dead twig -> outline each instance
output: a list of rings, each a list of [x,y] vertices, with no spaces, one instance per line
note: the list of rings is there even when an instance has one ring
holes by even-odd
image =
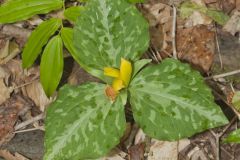
[[[216,24],[215,27],[215,36],[217,48],[219,58],[220,64],[220,68],[223,69],[223,64],[222,57],[219,44],[218,36]]]
[[[235,74],[240,74],[240,69],[238,70],[237,70],[225,73],[213,76],[207,77],[206,76],[205,80],[214,79],[215,80],[216,79],[223,78],[228,76],[237,75]]]
[[[21,123],[14,127],[15,131],[20,129],[26,126],[35,122],[39,120],[44,119],[45,115],[44,113],[40,114],[38,116],[34,117],[33,118]]]
[[[13,132],[14,134],[19,133],[23,133],[37,130],[40,130],[44,131],[45,130],[43,126],[39,126],[41,127],[30,128],[30,129],[21,130]]]
[[[178,59],[177,55],[176,44],[176,29],[177,15],[177,11],[175,5],[174,7],[174,3],[172,6],[173,10],[173,17],[172,32],[172,43],[173,53],[173,57],[176,59]]]

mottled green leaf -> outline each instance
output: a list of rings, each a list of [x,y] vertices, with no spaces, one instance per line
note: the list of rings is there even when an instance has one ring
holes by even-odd
[[[181,16],[184,18],[186,18],[190,16],[194,11],[198,11],[208,16],[218,23],[218,24],[223,25],[229,20],[229,16],[225,14],[221,11],[219,11],[213,8],[208,8],[204,6],[200,6],[193,2],[187,1],[183,3],[182,3],[180,7]]]
[[[74,7],[67,8],[64,12],[64,17],[72,22],[74,22],[74,24],[79,16],[80,16],[81,12],[84,8],[83,6],[72,6]]]
[[[149,64],[152,60],[150,59],[142,59],[137,61],[136,61],[133,66],[133,71],[132,78],[134,78],[137,74],[145,65]]]
[[[240,129],[239,129],[235,131],[233,131],[225,140],[224,138],[224,142],[233,143],[240,143]]]
[[[134,61],[138,59],[144,52],[147,49],[149,41],[148,23],[146,21],[140,13],[135,7],[135,6],[128,3],[123,0],[92,0],[87,3],[84,11],[81,14],[76,24],[74,32],[74,44],[77,50],[80,54],[79,55],[80,60],[87,66],[99,70],[103,70],[104,67],[114,67],[119,68],[120,63],[120,59],[123,58]]]
[[[161,64],[149,66],[143,69],[132,81],[129,89],[130,91],[130,102],[132,106],[133,114],[136,121],[144,131],[147,134],[152,137],[163,140],[176,140],[191,136],[194,134],[205,130],[211,128],[226,124],[228,122],[221,110],[219,106],[214,103],[214,99],[209,88],[204,84],[204,80],[198,72],[194,71],[187,65],[173,59],[166,59]]]
[[[82,66],[81,67],[89,73],[100,79],[104,80],[105,78],[104,74],[103,76],[103,71],[101,70],[99,70],[88,67],[82,63],[81,58],[79,56],[81,53],[81,51],[77,52],[73,44],[73,30],[72,28],[68,28],[64,27],[61,31],[61,36],[65,46],[73,57],[78,63],[78,64]]]
[[[120,94],[114,103],[105,96],[105,91],[106,85],[98,83],[89,83],[79,86],[69,86],[67,85],[60,89],[59,95],[56,101],[48,107],[46,120],[45,122],[46,126],[45,141],[45,153],[44,160],[80,160],[98,158],[106,154],[115,146],[119,143],[120,139],[124,132],[126,123],[124,112],[124,106],[126,102],[126,93]]]
[[[50,12],[50,11],[62,8],[63,4],[63,1],[61,0],[10,0],[1,5],[0,8],[0,24],[6,23],[10,23],[18,21],[25,20],[37,14],[44,14]]]
[[[145,2],[145,0],[124,0],[131,3],[140,3]],[[77,0],[80,2],[88,2],[90,0]]]
[[[61,37],[58,35],[54,37],[50,40],[50,41],[45,48],[41,59],[40,70],[40,80],[44,90],[47,96],[51,96],[53,94],[57,87],[61,79],[63,71],[63,62],[64,64],[63,57],[63,46]]]
[[[42,49],[46,44],[51,36],[57,31],[61,24],[61,20],[60,19],[52,18],[52,19],[42,22],[32,33],[29,38],[26,44],[22,54],[23,66],[25,68],[31,67],[31,66],[34,62],[40,53],[41,53]]]

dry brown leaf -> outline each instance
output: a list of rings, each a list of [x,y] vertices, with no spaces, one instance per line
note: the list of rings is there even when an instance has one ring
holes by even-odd
[[[27,158],[18,153],[17,152],[13,154],[6,150],[0,150],[0,156],[4,158],[6,160],[29,160]]]
[[[141,9],[145,18],[149,21],[150,25],[151,44],[153,48],[157,51],[159,51],[167,49],[168,45],[169,44],[167,43],[172,41],[171,33],[172,27],[172,8],[168,5],[153,1],[155,2],[144,4],[142,9],[141,7]]]
[[[0,105],[6,101],[6,100],[10,98],[10,95],[13,90],[12,88],[8,88],[5,84],[4,81],[4,79],[0,79]]]
[[[9,51],[9,41],[10,40],[0,39],[0,59],[2,59],[6,57],[7,55],[8,57]]]
[[[46,95],[44,91],[40,82],[38,81],[34,81],[34,82],[30,84],[25,87],[27,96],[34,101],[35,105],[39,107],[40,111],[44,112],[45,110],[45,108],[49,103],[50,105],[51,101]]]
[[[233,10],[236,6],[235,0],[221,0],[221,3],[220,1],[222,8],[222,10],[226,13],[228,14],[229,13]]]
[[[148,154],[148,160],[164,160],[162,159],[177,160],[178,158],[178,152],[181,151],[180,148],[181,145],[181,149],[186,147],[186,146],[190,144],[190,141],[187,139],[183,139],[183,140],[172,142],[164,141],[152,140],[152,146],[150,148],[150,152]]]
[[[187,18],[185,25],[185,27],[191,27],[199,25],[208,25],[212,23],[212,19],[207,16],[203,14],[198,11],[194,11],[192,15],[191,16]],[[202,0],[190,0],[200,6],[206,7],[205,2]]]
[[[143,143],[140,144],[131,146],[128,150],[129,155],[129,159],[132,160],[144,160],[145,146],[145,144]]]
[[[197,11],[194,11],[192,15],[188,18],[187,19],[185,25],[185,27],[191,27],[199,25],[210,25],[212,23],[212,19],[205,15]]]
[[[9,49],[7,49],[8,53],[5,53],[4,58],[0,59],[0,64],[5,64],[12,59],[21,52],[21,51],[17,43],[13,41],[14,42],[10,42],[9,47],[8,45]]]
[[[135,143],[135,145],[145,142],[146,136],[146,135],[143,131],[142,129],[139,129],[135,137],[134,145]]]
[[[191,63],[193,67],[203,72],[208,72],[212,65],[215,51],[215,32],[210,31],[206,26],[202,25],[194,27],[183,29],[178,29],[177,34],[177,46],[178,58],[184,61]]]
[[[240,0],[236,0],[236,9],[240,11]]]
[[[232,34],[233,36],[237,33],[240,32],[240,11],[238,11],[236,10],[233,15],[232,15],[230,19],[226,24],[223,29],[228,32]]]

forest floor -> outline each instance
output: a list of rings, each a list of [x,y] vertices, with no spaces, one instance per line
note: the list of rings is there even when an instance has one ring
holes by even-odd
[[[240,90],[240,29],[233,26],[228,27],[215,24],[211,19],[197,12],[183,21],[178,12],[175,16],[169,1],[165,0],[149,0],[148,2],[136,5],[150,23],[151,46],[144,56],[153,59],[154,63],[161,63],[162,59],[172,56],[172,41],[173,23],[176,23],[175,39],[178,58],[184,62],[190,63],[192,67],[200,71],[205,78],[207,83],[212,89],[216,101],[230,121],[228,125],[213,129],[197,134],[192,137],[175,142],[159,141],[148,137],[142,131],[134,122],[132,118],[131,110],[126,109],[128,124],[126,132],[119,145],[108,156],[102,159],[111,160],[122,160],[126,159],[137,160],[144,160],[142,159],[154,160],[240,160],[240,144],[233,144],[223,143],[222,140],[232,131],[239,127],[239,113],[229,102],[234,92]],[[26,41],[32,30],[47,17],[55,17],[62,11],[57,11],[44,16],[38,16],[26,21],[14,24],[0,25],[0,159],[13,160],[42,160],[44,152],[44,113],[46,106],[54,100],[46,97],[39,81],[39,66],[37,62],[30,70],[23,70],[21,66],[21,52]],[[96,81],[98,80],[87,73],[66,53],[64,74],[60,85],[67,83],[74,85],[79,84],[89,81]],[[231,17],[238,15],[234,20],[240,22],[240,4],[238,0],[192,0],[198,4],[214,7],[220,10]],[[181,0],[175,1],[175,6],[179,6]],[[78,2],[66,2],[70,5],[76,5]]]

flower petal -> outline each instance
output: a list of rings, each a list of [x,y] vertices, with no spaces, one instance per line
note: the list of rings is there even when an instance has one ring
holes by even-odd
[[[120,79],[122,79],[125,86],[128,86],[129,82],[131,78],[132,72],[132,67],[131,62],[128,61],[122,58],[121,59],[120,74]]]
[[[112,85],[113,89],[117,92],[120,90],[125,87],[122,80],[120,79],[114,79]]]
[[[104,70],[104,75],[112,77],[117,78],[120,76],[120,71],[117,69],[109,67],[105,67]]]

